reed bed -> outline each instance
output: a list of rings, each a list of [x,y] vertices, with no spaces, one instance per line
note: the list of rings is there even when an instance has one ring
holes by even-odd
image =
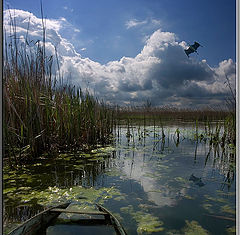
[[[229,116],[230,114],[229,110],[214,110],[209,108],[201,109],[196,109],[180,108],[176,108],[168,106],[162,107],[150,107],[146,108],[145,106],[132,106],[130,107],[122,107],[118,109],[118,116],[121,121],[121,119],[123,120],[128,118],[137,120],[142,121],[145,119],[150,120],[157,120],[159,119],[167,121],[169,120],[192,121],[198,120],[201,121],[212,120],[210,121],[218,120],[222,120]]]
[[[18,164],[22,161],[30,158],[34,159],[38,157],[43,153],[51,153],[64,150],[88,149],[99,144],[104,145],[110,141],[114,125],[114,110],[109,108],[107,105],[90,95],[88,91],[83,91],[79,88],[64,84],[60,82],[61,78],[53,75],[52,68],[55,55],[46,55],[45,50],[45,34],[42,41],[29,42],[26,34],[25,41],[18,39],[13,21],[11,21],[12,36],[8,37],[5,35],[3,77],[3,125],[4,147],[4,155],[12,164]],[[43,33],[45,29],[43,25]]]
[[[116,109],[117,115],[117,123],[121,124],[130,125],[140,125],[147,126],[145,125],[161,126],[163,134],[164,132],[164,126],[169,125],[178,125],[180,126],[184,123],[194,124],[196,130],[195,134],[196,138],[204,138],[198,135],[198,126],[204,127],[206,131],[205,134],[205,138],[210,138],[210,143],[216,141],[222,145],[229,144],[236,146],[236,100],[234,94],[231,89],[232,97],[228,98],[225,109],[214,110],[209,108],[203,109],[198,109],[194,110],[185,108],[186,109],[180,108],[182,109],[167,106],[163,107],[152,107],[149,105],[125,107],[119,107]],[[179,136],[178,130],[177,131]]]
[[[160,134],[163,141],[165,139],[167,130],[170,127],[175,127],[176,129],[175,134],[176,138],[176,142],[179,143],[180,135],[182,135],[181,131],[181,127],[185,126],[192,127],[192,135],[184,137],[198,142],[203,140],[209,142],[209,144],[214,146],[219,145],[223,148],[230,148],[236,151],[236,124],[235,111],[226,111],[223,113],[219,113],[219,115],[216,113],[205,113],[206,116],[199,116],[203,111],[199,110],[192,113],[188,116],[186,116],[190,113],[186,111],[185,116],[181,116],[184,112],[181,112],[178,117],[178,113],[172,112],[172,117],[168,112],[169,116],[165,113],[162,116],[163,110],[157,110],[160,112],[155,112],[147,111],[142,109],[137,112],[126,110],[117,110],[118,135],[119,137],[119,128],[122,125],[126,126],[127,130],[126,137],[130,139],[135,135],[131,131],[134,126],[143,127],[143,132],[138,132],[139,139],[145,136],[145,128],[148,126],[153,126],[154,137]],[[160,129],[162,133],[154,132]],[[199,129],[206,131],[199,132]]]

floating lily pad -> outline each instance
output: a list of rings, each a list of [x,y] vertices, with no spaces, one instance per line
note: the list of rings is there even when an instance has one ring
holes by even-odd
[[[228,201],[226,199],[219,197],[212,197],[208,195],[204,195],[206,199],[206,201],[212,201],[221,203],[225,203]]]
[[[31,187],[21,187],[19,188],[18,189],[18,190],[23,191],[28,191],[32,189]]]
[[[130,214],[133,219],[137,222],[137,233],[140,234],[148,234],[156,232],[159,232],[164,230],[164,227],[162,227],[163,223],[163,222],[158,220],[158,218],[150,214],[143,211],[134,211],[133,207],[134,206],[130,205],[126,207],[123,207],[120,209],[123,213]]]
[[[212,206],[212,204],[207,203],[202,205],[204,209],[211,213],[213,213]]]
[[[122,196],[118,196],[113,199],[117,201],[125,200],[127,198],[125,196],[121,195]]]
[[[184,235],[206,235],[211,234],[206,230],[200,225],[199,224],[197,221],[193,221],[189,222],[188,220],[184,221],[186,222],[186,226],[184,227],[182,231],[184,232]]]
[[[226,213],[233,214],[235,215],[236,213],[237,212],[228,205],[225,205],[221,207],[221,211]]]
[[[231,227],[227,229],[226,230],[227,234],[230,235],[235,235],[236,233],[236,226],[232,226],[234,227]]]
[[[43,164],[41,163],[37,163],[35,164],[31,165],[33,166],[41,166]]]
[[[62,153],[58,155],[58,158],[61,158],[65,160],[66,161],[72,160],[71,159],[75,156],[73,154],[67,153]]]
[[[157,163],[157,168],[164,169],[169,169],[170,164],[169,166],[161,164],[160,162],[158,165]]]
[[[145,172],[143,176],[145,177],[154,178],[158,178],[158,175],[155,174],[150,172]]]
[[[103,153],[108,154],[106,153],[111,153],[115,150],[117,150],[115,148],[111,146],[106,146],[108,147],[104,147],[92,150],[91,152],[94,153]]]
[[[164,192],[160,189],[155,189],[154,190],[150,190],[147,192],[151,193],[149,192],[160,193]]]
[[[224,192],[219,190],[215,191],[220,195],[225,196],[235,196],[236,194],[236,192]]]
[[[90,161],[104,161],[104,158],[100,156],[93,155],[92,158],[88,159]]]
[[[79,165],[81,164],[77,165],[73,165],[74,168],[78,170],[83,170],[84,169],[84,165]]]
[[[194,200],[196,198],[192,196],[186,194],[185,196],[184,194],[184,198],[191,200]]]
[[[8,193],[13,192],[17,191],[17,188],[16,187],[11,187],[13,188],[9,188],[3,189],[3,194],[10,194]]]
[[[28,174],[21,174],[18,178],[22,179],[26,179],[30,177]]]
[[[179,177],[175,177],[174,179],[179,182],[185,183],[188,182],[185,178]]]

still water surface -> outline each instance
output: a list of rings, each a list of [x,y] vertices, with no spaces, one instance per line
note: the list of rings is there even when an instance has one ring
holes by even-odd
[[[235,234],[234,229],[236,191],[235,184],[235,156],[230,148],[210,145],[207,139],[194,139],[194,127],[188,126],[176,127],[172,125],[164,128],[164,139],[161,127],[146,126],[118,127],[113,146],[94,150],[90,153],[62,154],[56,159],[52,160],[44,157],[32,166],[27,165],[21,169],[13,170],[7,167],[4,168],[4,222],[6,231],[41,211],[46,206],[53,205],[64,200],[71,200],[73,205],[83,205],[88,206],[93,202],[102,203],[118,217],[129,234],[217,234]],[[176,131],[178,127],[180,132],[178,139]],[[199,133],[204,130],[199,129]]]

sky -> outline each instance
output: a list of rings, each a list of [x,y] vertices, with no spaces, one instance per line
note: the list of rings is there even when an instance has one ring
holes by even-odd
[[[137,105],[142,104],[148,100],[155,106],[200,107],[221,105],[230,92],[225,83],[227,75],[234,87],[236,76],[236,15],[235,0],[204,0],[200,1],[178,0],[120,0],[90,0],[86,1],[78,0],[42,0],[44,15],[46,19],[47,37],[47,51],[54,54],[54,46],[56,46],[59,55],[61,72],[70,83],[90,90],[93,94],[109,103],[124,105]],[[20,0],[7,0],[3,2],[4,8],[4,28],[8,31],[8,8],[15,16],[18,27],[17,32],[22,36],[26,35],[27,21],[30,15],[29,36],[36,40],[41,39],[41,20],[40,1]],[[198,48],[198,54],[192,53],[189,59],[183,51],[195,41],[199,42],[203,46]]]

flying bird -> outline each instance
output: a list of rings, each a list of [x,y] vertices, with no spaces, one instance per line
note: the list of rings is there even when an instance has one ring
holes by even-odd
[[[187,56],[189,57],[189,53],[190,54],[194,52],[198,54],[197,52],[197,48],[200,46],[202,46],[197,42],[195,40],[194,44],[189,46],[189,48],[184,50]]]

